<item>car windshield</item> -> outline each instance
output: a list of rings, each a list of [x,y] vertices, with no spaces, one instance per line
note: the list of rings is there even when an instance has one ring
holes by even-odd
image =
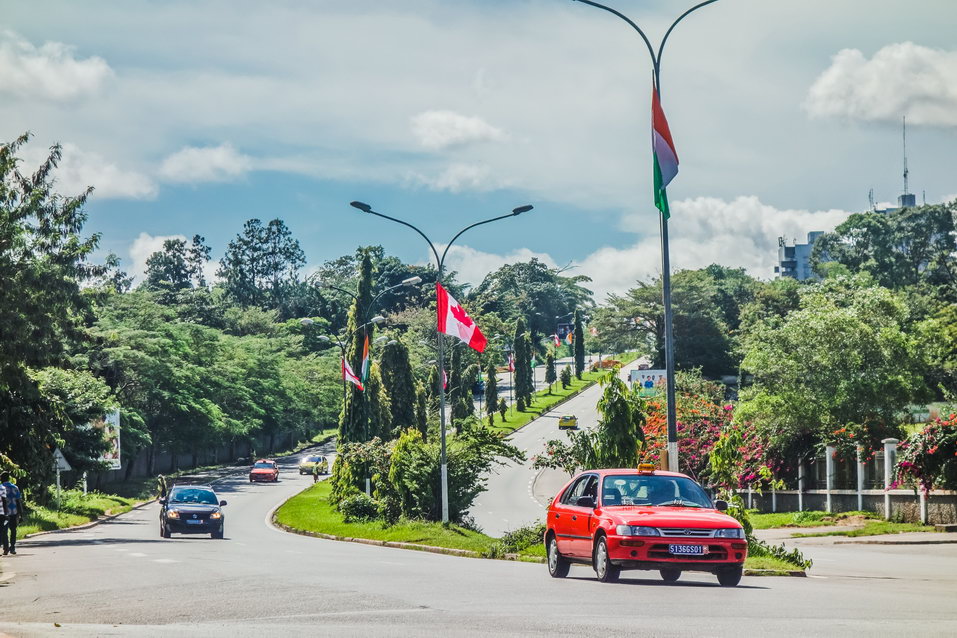
[[[322,461],[321,457],[315,456],[310,456],[305,459],[304,462],[309,463],[317,463]]]
[[[189,488],[185,489],[175,489],[172,491],[169,499],[171,503],[182,503],[217,504],[216,496],[213,491],[206,489]]]
[[[637,474],[633,475],[614,475],[604,477],[602,491],[602,506],[677,506],[707,508],[714,507],[710,499],[701,487],[694,481],[685,477],[666,476],[647,474]]]
[[[259,463],[255,463],[254,468],[259,469],[274,469],[274,465],[270,463],[264,462],[257,462]]]

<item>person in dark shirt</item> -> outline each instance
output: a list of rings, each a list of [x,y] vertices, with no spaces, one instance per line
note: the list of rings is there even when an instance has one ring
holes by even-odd
[[[23,509],[21,492],[16,485],[10,482],[10,472],[3,472],[0,476],[0,491],[3,497],[3,514],[0,518],[0,538],[2,538],[3,555],[16,554],[17,526],[22,519]]]

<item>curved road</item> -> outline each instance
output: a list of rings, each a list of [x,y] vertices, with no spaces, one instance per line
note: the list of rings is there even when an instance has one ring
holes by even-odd
[[[590,569],[573,566],[569,579],[550,579],[544,565],[473,559],[317,539],[280,532],[267,523],[274,507],[309,484],[312,478],[297,476],[293,459],[285,459],[281,483],[249,485],[243,474],[225,478],[215,486],[227,501],[226,540],[174,536],[170,541],[158,537],[157,507],[152,505],[91,528],[43,535],[21,542],[19,556],[3,558],[0,592],[0,633],[15,636],[209,636],[214,637],[315,635],[358,636],[526,636],[645,635],[668,636],[814,635],[845,636],[953,635],[957,620],[951,597],[957,586],[957,545],[915,546],[825,546],[811,553],[822,561],[817,578],[746,578],[738,588],[719,588],[711,575],[687,574],[675,585],[665,585],[655,573],[631,572],[619,584],[596,583]]]

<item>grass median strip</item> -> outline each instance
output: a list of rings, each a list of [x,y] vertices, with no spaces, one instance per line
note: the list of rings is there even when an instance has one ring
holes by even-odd
[[[279,508],[275,515],[276,522],[296,530],[329,535],[344,538],[366,539],[470,551],[483,555],[493,554],[497,539],[454,524],[446,525],[433,522],[404,520],[388,526],[381,521],[357,522],[345,522],[341,514],[328,501],[332,485],[326,480],[307,489],[290,499]]]
[[[524,426],[558,404],[578,394],[597,382],[609,369],[585,372],[580,380],[573,375],[571,384],[566,388],[562,388],[560,383],[556,382],[551,389],[540,390],[533,394],[531,404],[524,412],[519,412],[513,407],[507,412],[505,421],[500,421],[500,416],[496,414],[493,430],[510,434]],[[638,353],[630,352],[620,356],[610,357],[624,365],[633,361],[638,357]]]
[[[856,537],[918,532],[936,532],[935,526],[912,523],[900,523],[876,520],[867,522],[861,527],[850,529],[837,529],[832,531],[809,533],[798,533],[792,534],[793,538],[821,537],[834,536]]]

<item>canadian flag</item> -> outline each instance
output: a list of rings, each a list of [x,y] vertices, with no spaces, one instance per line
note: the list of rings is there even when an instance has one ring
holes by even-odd
[[[515,371],[514,358],[511,354],[509,354],[508,361],[508,368],[509,372],[513,372]]]
[[[354,384],[360,391],[364,390],[362,383],[358,376],[354,372],[349,363],[344,358],[341,360],[342,378]]]
[[[553,338],[553,342],[555,347],[559,347],[560,345],[560,340],[557,334],[554,334],[550,336]]]
[[[480,353],[484,351],[487,340],[474,322],[468,315],[462,307],[440,284],[436,282],[437,300],[437,328],[438,332],[458,338]]]

